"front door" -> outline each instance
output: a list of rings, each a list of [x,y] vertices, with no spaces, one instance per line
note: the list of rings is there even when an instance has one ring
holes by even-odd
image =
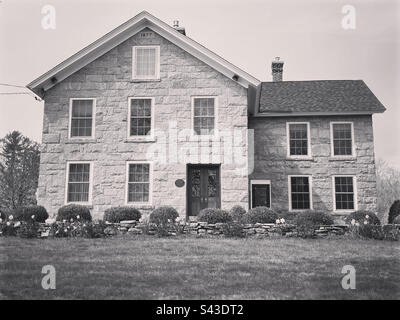
[[[187,194],[188,216],[197,216],[200,211],[205,208],[220,208],[220,186],[219,165],[188,165],[188,173]]]

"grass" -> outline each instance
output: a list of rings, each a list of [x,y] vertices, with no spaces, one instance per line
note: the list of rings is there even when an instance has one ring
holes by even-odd
[[[0,238],[0,298],[5,299],[279,299],[400,299],[400,244],[394,242],[336,239],[311,240],[293,239],[250,239],[246,240],[181,238],[163,239],[144,237],[116,237],[108,239],[66,239],[26,240],[18,238]],[[41,286],[41,268],[48,263],[56,267],[56,290],[43,290]],[[356,290],[345,290],[341,288],[342,267],[349,264],[356,268]]]

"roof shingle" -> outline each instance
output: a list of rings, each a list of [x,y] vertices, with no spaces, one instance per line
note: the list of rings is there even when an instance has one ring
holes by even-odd
[[[259,112],[264,114],[285,113],[347,113],[355,112],[358,113],[364,112],[368,113],[385,112],[385,108],[362,80],[320,80],[316,81],[293,81],[271,82],[262,82],[261,87]]]

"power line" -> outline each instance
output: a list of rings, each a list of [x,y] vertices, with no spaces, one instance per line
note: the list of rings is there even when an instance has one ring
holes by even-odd
[[[34,93],[26,92],[11,92],[9,93],[0,93],[0,95],[30,95],[36,99],[34,100],[41,101],[43,100],[41,99],[33,94]]]
[[[16,85],[3,83],[0,83],[1,86],[5,86],[14,87],[26,89],[28,89],[24,86]]]

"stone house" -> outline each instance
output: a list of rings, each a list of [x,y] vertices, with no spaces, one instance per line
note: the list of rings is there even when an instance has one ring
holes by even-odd
[[[321,209],[341,214],[357,209],[376,210],[376,188],[372,124],[372,114],[386,110],[362,81],[282,81],[283,61],[275,60],[272,64],[273,82],[262,82],[222,58],[188,37],[176,21],[172,27],[144,11],[88,46],[26,86],[45,101],[38,200],[53,216],[62,205],[76,203],[90,206],[94,218],[102,218],[104,210],[112,206],[132,205],[147,213],[157,206],[168,205],[175,207],[182,217],[193,218],[202,208],[217,207],[228,209],[237,204],[247,209],[260,205],[278,209],[296,210]]]

